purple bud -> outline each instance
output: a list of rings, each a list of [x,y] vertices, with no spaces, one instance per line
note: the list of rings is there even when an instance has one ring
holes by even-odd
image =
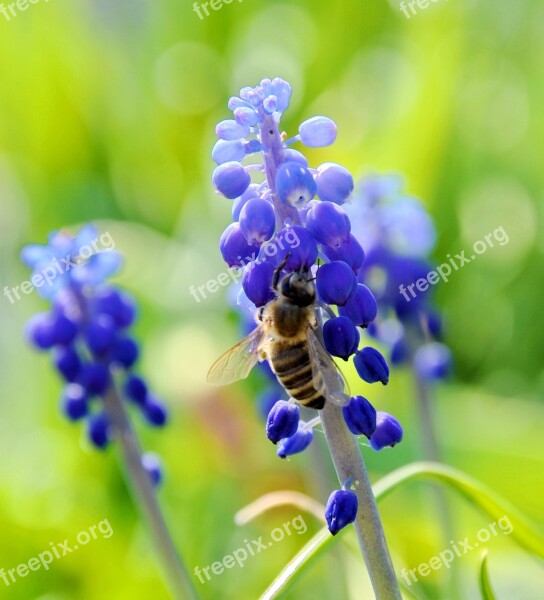
[[[223,258],[229,267],[239,266],[254,259],[259,247],[255,245],[249,245],[240,227],[239,223],[235,222],[230,224],[225,230],[221,236],[219,246]]]
[[[316,204],[308,213],[306,219],[306,225],[308,229],[319,242],[331,247],[336,248],[349,241],[350,237],[351,225],[348,216],[341,207],[331,202],[322,202]]]
[[[148,397],[143,410],[146,420],[152,425],[159,427],[165,426],[167,419],[167,413],[166,409],[162,403],[157,400],[153,398]]]
[[[283,157],[285,162],[295,162],[300,164],[305,167],[308,167],[308,162],[305,156],[300,152],[294,149],[289,148],[284,150]]]
[[[409,355],[408,348],[405,338],[401,337],[395,341],[391,347],[390,356],[390,362],[394,365],[400,365],[406,361]]]
[[[156,487],[162,482],[163,477],[161,463],[160,458],[156,454],[148,452],[150,453],[145,453],[142,457],[142,464],[144,468],[148,474],[151,480],[153,486]]]
[[[326,350],[332,355],[347,360],[349,356],[356,352],[360,339],[360,335],[357,329],[349,318],[341,316],[332,318],[325,322],[323,329],[324,342]]]
[[[337,132],[337,127],[335,122],[328,118],[323,116],[316,116],[305,121],[300,125],[299,130],[300,139],[305,146],[310,147],[323,147],[333,144],[336,138]]]
[[[318,167],[318,173],[316,178],[317,188],[317,193],[321,200],[342,204],[349,198],[354,188],[354,182],[351,173],[344,167],[335,163],[326,163]]]
[[[388,446],[392,447],[401,441],[403,437],[403,430],[398,420],[386,412],[378,411],[376,421],[376,428],[370,439],[370,444],[373,449],[378,451]]]
[[[258,192],[259,184],[251,184],[243,194],[239,197],[234,200],[232,208],[232,216],[234,221],[239,221],[239,217],[242,207],[251,199],[259,197]]]
[[[306,228],[297,225],[291,227],[285,228],[278,232],[274,239],[278,241],[273,243],[278,247],[277,262],[279,264],[290,254],[284,267],[288,271],[294,271],[303,268],[309,269],[316,261],[318,254],[317,244],[314,238]]]
[[[93,301],[93,307],[96,313],[103,313],[111,316],[114,320],[118,327],[124,328],[130,326],[135,320],[137,311],[135,302],[131,296],[109,287],[106,287],[99,291]]]
[[[111,362],[116,363],[127,369],[128,369],[134,365],[138,358],[139,352],[139,348],[136,341],[129,337],[118,337],[115,341],[109,353],[109,358]]]
[[[71,383],[64,390],[62,398],[62,409],[67,418],[73,421],[79,420],[86,416],[88,412],[88,407],[87,396],[83,387],[80,385]]]
[[[246,156],[246,149],[244,143],[240,140],[224,141],[226,140],[218,140],[212,150],[212,159],[219,165],[232,161],[240,161]]]
[[[130,375],[127,379],[124,386],[124,392],[128,399],[140,406],[145,406],[148,395],[148,389],[144,380],[140,377],[136,375]]]
[[[276,297],[272,288],[272,282],[275,266],[269,262],[255,262],[246,266],[244,272],[242,282],[243,288],[248,298],[258,307],[263,306]]]
[[[316,195],[317,187],[314,178],[309,169],[298,162],[286,162],[281,165],[277,172],[275,183],[278,196],[283,203],[299,208],[303,206]]]
[[[356,285],[356,278],[353,271],[348,264],[342,261],[334,261],[329,263],[321,265],[318,270],[316,283],[318,292],[321,299],[328,304],[344,305]]]
[[[314,435],[312,429],[306,429],[304,428],[306,424],[304,421],[299,421],[298,429],[296,433],[292,436],[282,439],[277,446],[277,453],[278,457],[283,458],[304,451],[309,446],[313,439]]]
[[[242,195],[246,190],[251,182],[250,176],[239,162],[234,161],[230,161],[220,165],[215,169],[212,177],[212,181],[217,190],[227,198],[232,199]]]
[[[75,381],[79,373],[81,366],[81,361],[75,349],[70,346],[60,346],[54,349],[54,364],[66,381],[71,382]]]
[[[73,321],[60,312],[52,315],[51,325],[52,329],[52,334],[56,344],[63,344],[61,345],[70,344],[74,339],[78,332],[78,325]]]
[[[331,261],[336,260],[341,260],[347,263],[353,270],[356,273],[363,263],[364,259],[364,251],[357,239],[351,233],[348,242],[343,244],[336,248],[325,246],[323,248],[324,253]]]
[[[29,319],[25,327],[25,338],[37,348],[41,350],[47,350],[51,348],[55,345],[56,341],[54,333],[53,322],[50,315],[47,313],[39,313]]]
[[[275,444],[282,439],[294,436],[297,432],[300,415],[300,410],[297,405],[287,401],[279,400],[272,408],[268,415],[266,427],[267,438]]]
[[[241,229],[249,244],[256,244],[261,243],[271,238],[274,232],[275,226],[275,216],[274,209],[271,203],[266,200],[259,198],[252,198],[245,203],[240,212],[239,221]]]
[[[368,346],[357,352],[354,358],[354,364],[359,375],[362,379],[368,383],[374,383],[379,381],[385,386],[389,380],[389,368],[385,359],[380,352],[373,348]]]
[[[434,342],[423,345],[415,352],[414,359],[414,368],[418,375],[423,379],[430,381],[444,378],[449,374],[452,363],[452,357],[450,349],[442,343]]]
[[[370,439],[376,428],[376,410],[368,400],[361,396],[353,396],[347,405],[342,408],[344,418],[349,429],[354,435],[364,435]]]
[[[110,440],[110,426],[108,418],[105,413],[100,413],[90,417],[88,424],[88,435],[91,442],[99,449],[104,449],[108,444]]]
[[[85,339],[88,347],[93,354],[98,355],[102,354],[112,347],[116,339],[116,325],[112,317],[106,314],[99,314],[91,320],[85,330]]]
[[[241,125],[234,120],[224,120],[217,124],[216,129],[216,134],[219,139],[228,141],[237,140],[248,137],[250,133],[250,128],[247,126]]]
[[[377,314],[377,303],[372,293],[366,285],[358,283],[350,296],[344,305],[339,307],[339,312],[341,316],[345,316],[352,320],[355,325],[363,327],[367,327],[370,322],[374,320]]]
[[[280,112],[284,111],[288,108],[291,95],[292,91],[290,84],[286,81],[280,78],[274,78],[271,83],[270,89],[270,93],[276,97],[276,110]]]
[[[81,368],[78,377],[78,381],[86,390],[89,395],[100,395],[104,393],[108,387],[110,382],[110,376],[108,368],[104,365],[100,363],[84,363]]]
[[[330,496],[326,506],[325,515],[329,530],[332,535],[336,535],[343,528],[354,521],[356,517],[358,508],[358,499],[354,492],[347,490],[336,490]]]
[[[234,109],[233,113],[237,123],[243,126],[250,127],[255,126],[259,121],[259,117],[256,111],[252,108],[246,105]]]

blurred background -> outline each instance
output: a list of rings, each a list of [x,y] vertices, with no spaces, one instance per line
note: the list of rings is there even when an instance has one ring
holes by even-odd
[[[197,303],[188,291],[224,271],[217,239],[230,220],[231,202],[215,195],[210,182],[215,123],[228,117],[227,98],[262,78],[280,76],[293,84],[292,102],[281,123],[294,136],[301,121],[318,113],[335,118],[340,132],[335,146],[307,152],[312,166],[328,160],[343,164],[357,177],[369,172],[398,172],[404,176],[408,192],[422,199],[435,219],[439,238],[432,258],[437,265],[502,225],[511,239],[436,286],[436,299],[447,320],[445,342],[454,350],[455,370],[450,380],[435,390],[433,404],[444,461],[484,481],[538,523],[544,521],[544,402],[542,287],[544,283],[543,185],[544,5],[539,0],[434,2],[407,18],[395,0],[383,3],[238,0],[200,18],[190,2],[167,0],[42,0],[22,11],[0,13],[0,208],[1,288],[17,286],[30,275],[17,258],[24,243],[45,243],[49,231],[92,221],[112,235],[126,265],[115,281],[135,295],[141,307],[136,331],[144,345],[140,370],[169,405],[172,420],[165,431],[151,431],[135,419],[144,447],[163,456],[166,478],[160,496],[170,527],[190,569],[206,566],[300,514],[295,506],[274,510],[241,528],[234,524],[234,513],[264,493],[282,489],[300,490],[324,504],[336,481],[320,432],[314,450],[281,462],[266,438],[255,398],[262,382],[257,375],[242,384],[216,390],[205,385],[205,373],[215,357],[241,337],[224,289]],[[97,540],[8,587],[0,580],[1,598],[48,600],[169,597],[148,537],[138,518],[120,472],[116,446],[102,453],[90,448],[81,426],[67,424],[57,408],[61,385],[46,356],[32,352],[20,335],[26,319],[46,306],[35,292],[12,304],[1,296],[0,402],[0,567],[9,569],[106,518],[114,535]],[[382,502],[381,509],[396,571],[426,562],[445,547],[426,483],[410,483]],[[402,420],[406,439],[396,448],[376,453],[361,442],[373,480],[421,456],[420,432],[411,377],[403,369],[393,370],[389,387],[368,389],[347,370],[353,388]],[[292,535],[245,563],[199,586],[203,598],[258,598],[281,568],[321,525],[305,512],[306,534]],[[284,597],[302,599],[371,597],[361,558],[340,542]],[[532,600],[543,596],[544,569],[504,535],[488,541],[490,575],[498,597]],[[449,491],[455,539],[473,538],[491,520]],[[478,598],[477,574],[480,552],[475,550],[452,565],[465,599]],[[411,587],[423,598],[450,598],[448,574],[443,568]]]

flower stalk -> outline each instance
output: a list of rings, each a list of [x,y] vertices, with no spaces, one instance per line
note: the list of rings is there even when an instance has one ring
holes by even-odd
[[[321,421],[329,449],[340,484],[351,478],[357,483],[352,488],[357,497],[359,506],[354,524],[355,531],[377,600],[400,600],[401,596],[389,553],[379,513],[366,468],[355,437],[349,432],[342,416],[341,408],[328,401],[320,412]]]
[[[143,466],[141,449],[123,403],[114,385],[111,385],[104,398],[106,411],[108,415],[113,432],[114,437],[118,439],[121,449],[124,466],[122,470],[125,475],[134,499],[142,515],[146,521],[158,553],[159,559],[170,582],[171,590],[174,597],[180,600],[186,599],[195,600],[199,598],[187,569],[176,550],[163,516],[149,475]]]

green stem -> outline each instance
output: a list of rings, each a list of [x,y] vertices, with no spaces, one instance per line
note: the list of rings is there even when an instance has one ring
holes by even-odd
[[[142,463],[142,456],[140,446],[125,409],[123,401],[120,397],[114,385],[112,385],[105,397],[105,404],[116,438],[120,444],[125,467],[124,472],[135,501],[147,523],[155,544],[158,554],[170,583],[173,596],[177,599],[182,600],[186,599],[197,600],[199,596],[196,591],[188,571],[178,555],[161,512],[151,480]]]
[[[320,412],[322,424],[334,465],[341,485],[351,477],[358,483],[353,491],[357,494],[359,508],[354,524],[355,530],[377,600],[401,600],[399,586],[393,568],[376,502],[365,466],[355,437],[349,432],[343,418],[341,408],[328,401]]]

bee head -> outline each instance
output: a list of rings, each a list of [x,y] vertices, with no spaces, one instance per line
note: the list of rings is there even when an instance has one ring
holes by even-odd
[[[307,271],[300,270],[286,275],[281,279],[279,291],[281,295],[289,300],[294,304],[301,307],[310,306],[315,300],[315,289]]]

